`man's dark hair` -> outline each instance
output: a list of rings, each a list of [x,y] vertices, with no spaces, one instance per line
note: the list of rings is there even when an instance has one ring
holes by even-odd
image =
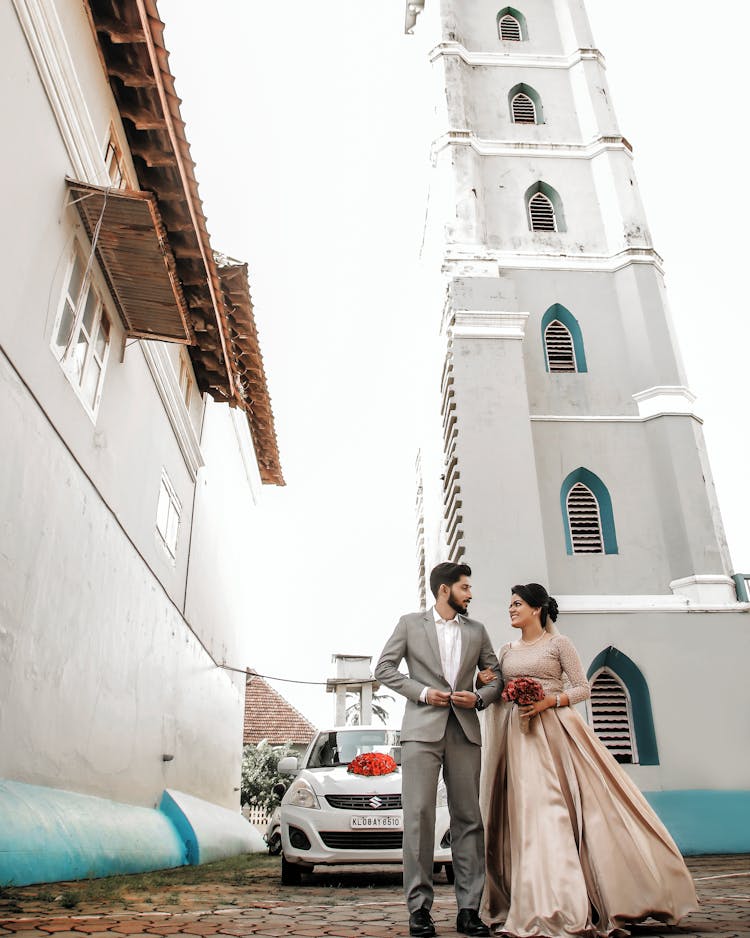
[[[463,576],[471,577],[472,573],[471,568],[466,564],[461,564],[450,562],[443,562],[434,567],[430,574],[430,588],[434,597],[437,598],[439,588],[443,583],[449,587],[455,583]]]

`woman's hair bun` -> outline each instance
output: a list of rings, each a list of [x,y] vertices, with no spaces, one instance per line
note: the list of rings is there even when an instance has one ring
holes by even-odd
[[[547,604],[547,610],[549,618],[554,622],[557,620],[559,611],[557,600],[553,597],[549,597]]]

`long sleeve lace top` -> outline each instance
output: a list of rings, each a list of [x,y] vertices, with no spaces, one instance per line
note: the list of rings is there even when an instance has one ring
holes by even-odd
[[[590,697],[590,687],[575,647],[567,636],[555,634],[530,646],[525,646],[518,643],[509,643],[501,647],[498,656],[504,682],[521,676],[534,678],[541,683],[547,695],[567,693],[571,706]]]

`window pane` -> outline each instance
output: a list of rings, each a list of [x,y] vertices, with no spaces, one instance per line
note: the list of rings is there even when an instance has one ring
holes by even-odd
[[[92,357],[86,370],[82,386],[82,393],[87,404],[93,409],[96,400],[96,396],[101,372],[101,368],[96,359]]]
[[[162,537],[166,540],[170,502],[169,494],[165,486],[163,480],[161,483],[157,508],[157,516],[156,520],[157,528]]]
[[[71,331],[74,319],[74,311],[68,299],[66,299],[63,309],[57,333],[56,344],[61,347],[65,347],[71,337]]]
[[[79,329],[75,344],[71,356],[71,360],[74,367],[74,373],[79,380],[82,375],[88,348],[88,341],[86,336],[82,329]]]
[[[179,514],[177,508],[173,502],[170,502],[170,509],[168,519],[167,535],[166,539],[167,545],[173,554],[176,552],[177,537],[179,521]]]
[[[68,285],[68,293],[75,305],[78,300],[80,291],[85,267],[78,251],[75,251],[74,255],[73,264]]]
[[[105,312],[102,312],[101,319],[94,344],[95,352],[100,361],[103,361],[104,354],[109,338],[109,331],[110,327],[108,318]]]
[[[93,326],[98,306],[98,298],[95,291],[91,288],[88,293],[85,304],[83,315],[83,325],[88,335],[91,336]]]

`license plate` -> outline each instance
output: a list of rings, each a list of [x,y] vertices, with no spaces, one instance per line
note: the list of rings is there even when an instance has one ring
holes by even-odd
[[[402,817],[395,815],[379,815],[356,815],[351,817],[350,823],[352,829],[391,829],[398,830],[402,829]]]

